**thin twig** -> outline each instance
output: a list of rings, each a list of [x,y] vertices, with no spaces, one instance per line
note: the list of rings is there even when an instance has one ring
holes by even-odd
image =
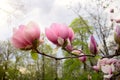
[[[81,55],[77,56],[79,55],[65,57],[59,58],[53,56],[43,53],[40,52],[36,49],[35,49],[37,53],[50,58],[57,60],[68,59],[72,58],[76,58],[85,56],[92,57],[96,57],[93,55]]]
[[[106,55],[101,58],[112,58],[116,56],[120,56],[120,53],[119,48],[118,51],[117,49],[113,55]]]

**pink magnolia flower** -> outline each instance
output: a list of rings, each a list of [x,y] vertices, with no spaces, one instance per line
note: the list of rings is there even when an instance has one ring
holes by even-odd
[[[90,37],[90,41],[89,48],[91,53],[96,55],[98,53],[97,44],[92,34]]]
[[[99,60],[98,59],[99,66],[103,66],[107,64],[109,63],[106,63],[110,60],[108,58],[104,58]]]
[[[63,46],[66,41],[69,43],[68,48],[68,50],[71,46],[71,42],[74,38],[74,33],[72,29],[65,25],[56,23],[54,23],[49,27],[51,28],[46,28],[45,31],[46,35],[48,39],[49,40],[53,43],[59,46]]]
[[[100,68],[98,67],[100,66],[95,66],[97,65],[93,66],[93,69],[98,72]]]
[[[101,67],[99,66],[105,66],[106,64],[109,65],[114,64],[119,60],[112,58],[108,59],[110,58],[102,58],[104,59],[99,59],[97,63],[97,66]]]
[[[78,56],[82,55],[84,55],[78,58],[78,59],[83,62],[85,62],[87,58],[83,52],[81,51],[83,50],[73,50],[72,53],[78,55]]]
[[[118,60],[114,58],[110,58],[107,62],[106,60],[106,64],[115,64],[119,61]]]
[[[115,68],[113,64],[109,65],[107,65],[101,66],[102,73],[103,72],[107,74],[112,74],[115,70]]]
[[[93,69],[97,71],[100,69],[101,69],[101,71],[105,74],[104,77],[104,78],[108,78],[108,79],[112,77],[114,72],[115,72],[115,71],[117,67],[117,63],[120,61],[114,58],[102,58],[104,59],[99,59],[97,63],[97,65],[93,66]]]
[[[11,41],[13,45],[17,48],[24,49],[29,49],[33,47],[33,43],[35,40],[39,40],[40,36],[40,30],[37,24],[33,22],[31,22],[26,25],[20,25],[18,29],[14,29],[13,34]]]
[[[78,49],[80,50],[73,50],[72,53],[78,55],[84,52],[81,51],[83,50]]]
[[[114,36],[115,42],[120,45],[120,25],[117,25],[115,29]]]
[[[116,24],[117,23],[120,23],[120,19],[115,19]]]
[[[115,70],[115,68],[113,64],[109,65],[101,66],[101,69],[103,73],[105,73],[104,77],[107,78],[111,78],[113,74],[113,73]]]
[[[110,13],[114,13],[114,9],[110,9]]]
[[[78,55],[82,55],[84,56],[80,57],[79,58],[80,61],[85,62],[87,58],[86,57],[83,53],[82,53]]]

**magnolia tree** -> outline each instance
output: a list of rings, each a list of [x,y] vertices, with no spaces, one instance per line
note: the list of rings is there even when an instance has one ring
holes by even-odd
[[[41,52],[41,50],[37,48],[39,47],[37,46],[41,46],[44,41],[44,40],[40,38],[41,36],[41,32],[37,23],[33,22],[30,22],[26,25],[20,25],[18,29],[17,28],[13,30],[13,34],[11,39],[11,43],[12,43],[14,47],[18,48],[25,51],[31,51],[31,54],[38,54],[57,60],[68,59],[77,58],[84,63],[86,62],[88,56],[89,57],[94,57],[99,55],[97,54],[101,54],[100,53],[97,47],[97,43],[94,37],[94,34],[91,35],[90,38],[88,46],[91,54],[86,54],[82,49],[78,49],[73,46],[72,43],[72,42],[75,38],[76,37],[72,28],[71,28],[66,25],[57,23],[53,23],[50,27],[45,29],[45,34],[48,40],[52,42],[52,43],[58,47],[61,47],[63,51],[64,50],[68,52],[68,54],[72,55],[73,56],[63,57],[56,57],[46,54],[48,53]],[[120,54],[120,25],[118,24],[117,24],[115,30],[114,35],[115,41],[118,46],[118,47],[113,55],[109,55],[101,56],[98,60],[96,65],[92,66],[91,70],[92,69],[95,70],[97,72],[102,71],[104,75],[105,76],[103,76],[105,80],[110,80],[114,77],[115,77],[120,74],[119,72],[120,70],[120,60],[114,56],[119,56]],[[118,23],[119,22],[115,20],[116,23]],[[111,12],[113,12],[112,10]]]

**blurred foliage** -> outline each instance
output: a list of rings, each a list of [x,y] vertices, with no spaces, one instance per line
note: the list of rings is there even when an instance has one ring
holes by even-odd
[[[98,59],[95,60],[91,58],[87,58],[87,61],[84,63],[83,63],[78,59],[68,59],[64,61],[63,68],[63,76],[61,80],[102,80],[101,72],[98,73],[96,72],[92,69],[91,70],[92,66],[97,62],[94,62]],[[93,27],[88,24],[86,20],[85,20],[81,17],[77,17],[79,18],[76,18],[71,22],[70,27],[74,30],[75,36],[75,38],[72,44],[73,44],[73,47],[79,49],[84,50],[82,51],[86,54],[90,54],[88,47],[88,43],[89,37],[92,33],[93,29]],[[66,51],[65,53],[64,51],[64,55],[67,56],[68,56]],[[89,79],[90,78],[92,79]]]
[[[74,30],[75,34],[75,36],[76,36],[74,41],[73,42],[73,46],[75,46],[77,48],[82,49],[87,55],[89,53],[88,48],[88,42],[87,42],[89,38],[90,35],[92,34],[93,28],[92,26],[88,25],[87,21],[82,18],[83,17],[77,17],[79,18],[75,18],[71,23],[69,26]]]
[[[37,51],[32,50],[31,53],[31,57],[35,60],[39,59],[38,58],[38,53],[35,52]]]
[[[92,70],[91,68],[94,63],[97,63],[91,58],[87,58],[87,62],[83,63],[78,59],[57,60],[56,60],[40,55],[36,54],[36,53],[34,50],[30,51],[25,51],[19,50],[15,48],[11,45],[9,41],[1,41],[0,44],[0,80],[9,80],[7,79],[14,80],[87,80],[89,76],[93,80],[102,80],[101,73],[101,72],[98,73]],[[83,18],[81,21],[81,18],[76,18],[71,22],[70,27],[74,29],[75,35],[75,39],[72,44],[73,44],[74,48],[82,49],[83,50],[85,54],[89,54],[89,52],[87,42],[92,30],[93,30],[91,26],[88,25],[87,21],[84,20],[84,24],[83,22]],[[55,53],[60,49],[56,48],[53,48],[53,46],[48,44],[47,40],[46,42],[41,45],[38,47],[39,51],[49,55],[56,56],[57,58],[57,54],[53,54],[55,51]],[[60,50],[63,54],[60,55],[64,56],[70,56],[66,51],[62,50]],[[98,59],[97,55],[96,58],[97,59]],[[87,27],[86,25],[87,23]],[[59,54],[59,51],[58,52]]]
[[[96,63],[94,59],[90,58],[87,58],[87,62],[83,63],[78,59],[57,60],[56,60],[40,55],[36,54],[36,52],[34,51],[25,51],[19,50],[13,47],[10,43],[10,41],[1,41],[0,44],[0,80],[9,80],[7,79],[14,80],[88,80],[88,77],[92,78],[92,80],[102,80],[101,72],[98,73],[91,69],[92,65]],[[76,18],[71,22],[70,27],[72,27],[75,33],[75,37],[76,36],[72,44],[73,44],[74,48],[82,49],[86,55],[90,53],[88,49],[88,44],[87,42],[92,30],[93,30],[91,26],[88,25],[87,21],[84,20],[84,24],[83,22],[83,18],[81,21],[81,18]],[[53,54],[54,52],[59,54],[60,53],[59,51],[60,51],[64,54],[60,54],[63,56],[73,56],[71,55],[70,55],[65,51],[64,50],[59,50],[58,47],[57,48],[53,48],[53,46],[48,44],[47,39],[46,42],[41,44],[38,48],[39,51],[44,53],[50,55],[58,57],[57,54]],[[96,56],[96,61],[98,58],[98,56]],[[86,25],[87,23],[87,27]]]

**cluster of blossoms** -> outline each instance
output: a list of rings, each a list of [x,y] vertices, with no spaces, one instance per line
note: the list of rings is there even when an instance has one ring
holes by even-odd
[[[106,79],[110,79],[113,75],[115,72],[119,72],[120,70],[120,60],[119,59],[111,58],[102,58],[104,59],[99,59],[97,63],[97,65],[93,66],[93,69],[97,71],[97,72],[101,70],[104,74],[104,78]],[[114,35],[114,39],[117,45],[118,45],[118,50],[120,47],[120,27],[119,22],[120,24],[120,19],[111,19],[112,23],[114,21],[116,23],[117,23],[115,27]],[[90,47],[90,50],[92,50],[91,53],[92,51],[96,52],[96,48],[91,49]],[[111,13],[113,14],[114,13],[114,9],[111,9],[110,12]],[[92,41],[94,41],[93,39]],[[117,52],[116,54],[118,54]]]
[[[13,45],[17,48],[24,50],[29,50],[37,48],[39,45],[39,44],[43,42],[43,40],[40,40],[40,30],[38,24],[37,24],[34,22],[30,22],[26,25],[20,25],[18,29],[14,29],[13,31],[13,35],[11,41]],[[86,55],[80,50],[73,50],[73,47],[71,43],[74,39],[74,31],[72,30],[73,29],[65,25],[56,23],[53,23],[50,27],[45,29],[45,33],[49,41],[50,41],[54,44],[58,46],[60,46],[70,52],[74,53],[79,56],[82,55]],[[97,47],[96,42],[93,36],[93,34],[90,38],[90,44],[89,46],[91,53],[96,54],[97,54]],[[87,61],[86,60],[86,56],[82,56],[82,57],[77,58],[83,62]]]
[[[113,58],[107,59],[109,58],[102,58],[104,59],[99,59],[97,63],[97,65],[93,66],[93,69],[97,71],[101,70],[105,75],[104,74],[104,78],[111,78],[112,77],[114,72],[117,71],[119,71],[120,69],[120,60]]]
[[[56,23],[53,23],[50,27],[45,29],[45,32],[46,36],[50,42],[51,41],[54,44],[61,47],[69,52],[70,52],[76,55],[81,56],[79,57],[77,58],[84,63],[86,61],[87,57],[82,51],[83,50],[77,49],[79,50],[73,49],[72,42],[74,39],[74,31],[69,27],[65,25]],[[12,44],[17,48],[24,50],[29,50],[33,49],[32,50],[37,48],[37,47],[44,41],[40,39],[40,30],[38,24],[34,23],[35,22],[31,22],[26,25],[20,25],[18,29],[14,29],[12,38],[11,39]],[[101,70],[104,74],[105,73],[104,77],[107,78],[108,78],[112,77],[113,73],[117,70],[119,70],[120,64],[120,60],[114,59],[115,58],[107,59],[109,58],[105,58],[98,60],[98,61],[96,66],[93,66],[93,69],[97,71]],[[91,54],[96,55],[98,54],[97,44],[95,39],[93,35],[91,35],[90,38],[90,42],[88,46],[91,53]],[[120,45],[120,25],[117,25],[115,31],[115,35],[114,35],[116,43],[119,45]],[[111,12],[113,12],[112,10]]]
[[[35,48],[43,41],[41,40],[40,39],[40,31],[39,27],[36,23],[32,22],[31,22],[26,25],[20,25],[18,29],[14,29],[13,31],[13,35],[11,40],[13,45],[17,48],[23,49],[27,49],[29,50],[33,48]],[[48,39],[49,40],[53,43],[58,46],[62,46],[63,47],[70,51],[72,50],[72,46],[71,43],[74,38],[74,34],[73,30],[69,27],[65,25],[61,24],[53,23],[50,28],[46,28],[45,32]]]

